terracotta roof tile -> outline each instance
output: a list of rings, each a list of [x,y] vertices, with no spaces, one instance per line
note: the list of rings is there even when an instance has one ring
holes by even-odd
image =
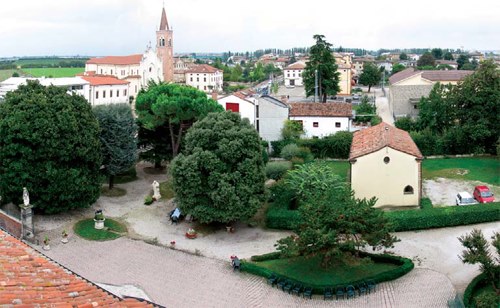
[[[421,153],[409,134],[405,131],[394,127],[384,122],[377,125],[354,133],[349,158],[351,160],[377,151],[383,148],[388,147],[422,159],[423,157]]]
[[[123,65],[140,64],[143,55],[141,54],[133,54],[135,55],[121,56],[108,56],[97,58],[92,58],[90,59],[85,63],[90,64],[102,64],[119,65]]]
[[[309,103],[305,102],[303,103],[287,103],[290,107],[290,111],[289,116],[294,117],[298,116],[333,117],[352,117],[352,105],[347,103]]]
[[[206,64],[201,64],[192,67],[185,73],[211,73],[222,72],[222,71],[216,68]]]
[[[459,81],[463,79],[465,77],[473,73],[475,71],[465,70],[425,70],[423,71],[422,72],[422,78],[424,78],[431,81]]]
[[[81,76],[81,78],[89,82],[91,86],[104,85],[125,85],[130,83],[128,81],[119,79],[113,76],[104,76],[94,75],[92,76]]]
[[[408,68],[395,74],[390,77],[389,80],[390,84],[394,84],[410,77],[415,75],[419,74],[419,71],[417,71],[413,68]]]
[[[298,61],[284,68],[284,70],[298,70],[303,69],[307,66],[306,65],[305,63],[301,61]]]
[[[45,307],[94,307],[95,303],[99,307],[155,307],[151,304],[134,299],[123,300],[87,281],[73,274],[68,270],[45,257],[40,253],[2,230],[0,230],[0,306],[33,307],[41,305]]]

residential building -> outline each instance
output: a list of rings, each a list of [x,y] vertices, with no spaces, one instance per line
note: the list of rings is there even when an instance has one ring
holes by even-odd
[[[353,81],[352,60],[351,54],[347,53],[333,53],[337,66],[338,66],[337,71],[339,74],[339,83],[340,91],[336,94],[342,96],[347,96],[351,95],[352,86],[355,82]]]
[[[414,118],[418,117],[418,105],[421,98],[428,96],[435,83],[447,84],[451,84],[455,85],[465,77],[473,73],[473,71],[457,70],[426,70],[420,71],[413,68],[408,68],[389,77],[390,86],[389,97],[389,106],[395,118],[405,117],[408,116]]]
[[[217,99],[217,102],[226,110],[240,113],[242,118],[247,118],[252,125],[255,126],[256,106],[256,99],[250,95],[248,95],[244,92],[237,92]]]
[[[302,73],[306,66],[305,62],[299,61],[296,62],[284,68],[283,72],[284,74],[284,82],[285,86],[291,87],[294,86],[303,86],[303,80]]]
[[[36,78],[16,77],[12,77],[0,83],[0,100],[4,98],[7,92],[13,91],[17,89],[20,85],[25,85],[28,80],[34,80],[39,81],[41,85],[46,86],[54,85],[58,87],[63,87],[67,89],[68,93],[75,93],[84,97],[89,100],[90,87],[89,82],[79,77],[48,78]]]
[[[458,69],[458,63],[456,61],[452,60],[436,60],[436,65],[447,65],[451,67],[453,69]]]
[[[257,98],[256,103],[256,116],[255,127],[262,139],[269,142],[276,141],[281,139],[281,131],[285,122],[289,116],[289,106],[281,101],[269,96],[264,95]]]
[[[355,197],[359,199],[376,197],[377,201],[374,207],[382,207],[419,206],[422,193],[421,163],[423,156],[409,134],[405,131],[383,122],[377,125],[354,133],[349,156],[350,168],[350,177],[351,187],[354,191]]]
[[[88,82],[90,86],[88,101],[93,106],[99,105],[108,104],[130,103],[129,97],[129,81],[119,79],[113,76],[84,76],[86,75],[80,77]]]
[[[334,134],[339,131],[350,131],[353,116],[352,111],[352,105],[348,103],[313,103],[306,102],[302,103],[287,103],[290,107],[289,116],[289,120],[299,121],[302,125],[305,132],[304,135],[307,138],[319,138],[328,136]]]
[[[173,81],[176,83],[186,83],[186,72],[196,66],[195,61],[196,60],[192,58],[182,57],[176,57],[178,58],[174,58],[174,74]]]
[[[200,64],[202,65],[197,65],[186,71],[185,76],[187,86],[188,85],[194,87],[207,93],[216,92],[222,92],[223,76],[223,71],[206,64]]]

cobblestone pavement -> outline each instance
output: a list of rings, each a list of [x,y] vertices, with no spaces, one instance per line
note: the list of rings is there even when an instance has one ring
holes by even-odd
[[[270,287],[263,278],[244,273],[233,272],[228,261],[198,256],[125,238],[104,242],[91,242],[73,236],[68,244],[53,243],[52,250],[43,252],[78,274],[94,282],[115,285],[133,285],[142,289],[153,302],[169,307],[322,307],[447,307],[447,301],[455,297],[455,291],[449,279],[442,274],[428,269],[416,269],[399,279],[378,285],[376,292],[347,300],[323,301],[322,297],[316,295],[312,300],[300,298]]]

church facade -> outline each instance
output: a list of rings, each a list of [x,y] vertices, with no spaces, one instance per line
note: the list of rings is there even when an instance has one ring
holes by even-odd
[[[129,81],[129,86],[128,92],[131,97],[135,98],[140,90],[145,87],[152,80],[157,82],[162,81],[169,82],[173,82],[174,76],[173,37],[173,32],[168,23],[165,10],[163,7],[162,11],[160,25],[159,29],[156,33],[156,49],[154,50],[149,45],[144,53],[125,56],[109,56],[89,59],[86,63],[84,76],[113,76],[119,79]]]

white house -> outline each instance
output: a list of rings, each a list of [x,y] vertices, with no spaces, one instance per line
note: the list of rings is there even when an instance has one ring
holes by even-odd
[[[421,163],[423,156],[409,134],[407,132],[383,122],[377,125],[354,133],[349,157],[350,167],[350,177],[351,187],[354,191],[355,197],[360,199],[376,197],[377,201],[374,207],[395,206],[419,206],[422,193]]]
[[[88,82],[90,86],[88,102],[93,106],[107,104],[129,103],[129,81],[119,79],[113,76],[82,76],[81,78]]]
[[[186,84],[190,86],[194,87],[207,93],[216,92],[222,92],[223,76],[223,71],[206,64],[200,64],[202,65],[197,65],[190,69],[186,71]]]
[[[226,110],[230,110],[231,111],[240,113],[241,117],[249,120],[251,124],[255,126],[256,99],[250,96],[246,95],[242,92],[238,92],[222,97],[217,100],[220,105]]]
[[[319,138],[334,134],[339,131],[350,131],[353,116],[352,111],[352,105],[347,103],[312,103],[306,102],[304,103],[289,103],[290,108],[289,115],[289,120],[299,121],[302,125],[305,132],[305,137],[310,138]]]
[[[41,85],[46,86],[54,85],[54,86],[67,88],[68,93],[75,93],[84,96],[88,101],[89,99],[90,87],[89,82],[79,77],[48,78],[34,78],[16,77],[12,77],[0,83],[0,100],[7,94],[5,93],[16,90],[20,85],[25,85],[27,82],[27,80],[35,80],[39,81]]]
[[[299,61],[298,61],[284,68],[284,80],[285,86],[302,86],[303,84],[303,79],[302,75],[303,71],[306,66],[305,62]]]

